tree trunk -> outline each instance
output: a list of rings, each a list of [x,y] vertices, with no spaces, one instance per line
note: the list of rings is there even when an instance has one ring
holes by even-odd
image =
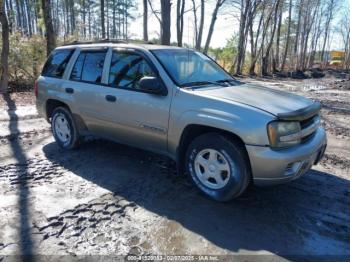
[[[296,33],[296,37],[294,45],[293,55],[293,59],[294,69],[298,68],[297,67],[298,61],[298,52],[299,42],[301,22],[301,18],[303,6],[304,0],[300,0],[298,15],[297,29]]]
[[[329,9],[329,11],[327,17],[325,28],[324,40],[321,53],[321,61],[324,62],[325,58],[325,50],[326,44],[328,40],[329,36],[329,33],[330,23],[333,17],[333,13],[334,3],[335,0],[330,0]]]
[[[278,14],[277,13],[279,5],[281,0],[277,0],[275,8],[274,20],[270,40],[265,51],[265,53],[262,58],[262,63],[261,67],[263,77],[264,76],[268,75],[269,67],[269,61],[270,53],[274,37],[277,25]]]
[[[68,0],[65,0],[65,4],[66,20],[66,24],[67,26],[66,31],[67,35],[69,35],[71,31],[70,28],[71,28],[70,26],[69,11],[69,4]],[[40,0],[42,1],[44,0]]]
[[[195,48],[196,50],[200,50],[201,49],[203,34],[205,9],[205,1],[203,0],[201,0],[201,11],[200,16],[199,27],[198,24],[197,10],[196,1],[194,0],[192,0],[193,10],[194,23],[195,35]]]
[[[315,21],[317,11],[320,4],[320,0],[318,0],[316,3],[316,8],[314,8],[313,12],[311,17],[310,18],[310,14],[306,16],[307,18],[307,26],[304,26],[305,31],[304,34],[305,39],[304,40],[304,46],[302,46],[302,52],[300,62],[300,66],[301,70],[305,71],[307,64],[307,58],[309,39],[310,33],[313,25]],[[312,10],[313,7],[309,5],[311,5],[311,3],[309,3],[307,10]]]
[[[16,7],[17,23],[17,30],[20,29],[22,34],[22,24],[21,15],[20,11],[19,0],[16,0],[16,5],[15,3]]]
[[[100,0],[100,3],[101,7],[100,5],[101,20],[101,24],[102,38],[104,39],[106,37],[105,26],[105,21],[104,6],[104,0]]]
[[[211,39],[214,29],[215,24],[217,17],[217,16],[219,9],[225,1],[226,0],[217,0],[214,11],[213,12],[209,29],[207,38],[204,49],[204,53],[207,54],[209,47]]]
[[[106,3],[106,20],[107,30],[106,28],[107,39],[111,38],[110,37],[109,30],[110,32],[109,26],[110,28],[109,21],[109,1],[107,0]]]
[[[161,44],[164,45],[170,45],[171,33],[171,1],[169,0],[161,0],[161,22],[162,20],[161,29]]]
[[[2,41],[1,58],[0,79],[0,93],[4,93],[7,92],[8,86],[8,67],[9,45],[9,26],[7,18],[5,11],[5,5],[4,0],[0,0],[0,20],[2,27]]]
[[[279,49],[280,51],[280,43],[281,27],[282,23],[283,5],[283,1],[282,1],[279,12],[278,25],[277,29],[276,42],[276,51],[273,62],[273,72],[279,71],[277,69],[277,67],[279,67],[280,60],[279,58],[280,54]]]
[[[47,50],[47,56],[50,54],[53,49],[55,49],[56,45],[56,36],[53,27],[52,19],[51,15],[51,11],[50,0],[42,0],[42,8],[44,16],[44,20],[46,31]]]
[[[253,26],[252,23],[249,27],[250,40],[251,56],[251,63],[249,71],[249,73],[252,77],[253,76],[255,75],[256,55],[256,51],[254,47],[254,37]]]
[[[244,59],[244,54],[245,36],[246,25],[247,15],[249,8],[250,8],[251,0],[241,0],[241,9],[240,20],[239,33],[238,46],[237,63],[236,74],[241,76],[242,72],[242,66]]]
[[[89,3],[88,6],[88,25],[89,37],[91,40],[92,36],[92,32],[91,21],[91,8]]]
[[[143,39],[146,43],[148,40],[148,2],[147,0],[143,0]]]
[[[128,9],[129,7],[127,3],[125,5],[125,39],[128,40]]]
[[[29,37],[31,37],[33,33],[32,32],[32,28],[31,13],[31,6],[28,0],[26,0],[25,3],[26,10],[27,16],[26,14],[27,19],[28,33]]]
[[[122,37],[121,36],[121,12],[118,12],[118,38]]]
[[[195,0],[192,0],[193,8],[194,24],[195,38],[195,42],[193,46],[196,46],[197,41],[198,37],[198,24],[197,13],[196,11],[197,9]]]
[[[321,8],[317,17],[318,21],[316,24],[313,35],[311,43],[311,50],[308,63],[309,67],[313,67],[311,66],[313,65],[316,53],[316,49],[318,45],[319,39],[322,31],[321,28],[322,19],[324,10]]]
[[[290,38],[291,24],[292,6],[293,0],[290,0],[289,7],[288,16],[289,14],[288,21],[287,35],[286,42],[284,52],[281,68],[282,72],[283,71],[285,67],[286,59],[288,53]]]
[[[70,7],[71,17],[70,15],[71,21],[71,25],[72,33],[74,34],[76,28],[74,27],[76,27],[75,23],[76,25],[75,20],[75,13],[74,4],[74,0],[70,0]]]
[[[82,0],[82,6],[83,22],[83,35],[85,39],[86,37],[86,4],[85,0]]]
[[[180,48],[183,44],[183,34],[184,20],[184,16],[185,0],[177,0],[177,19],[176,23],[177,33],[177,38],[178,46],[180,46]]]
[[[112,18],[112,37],[115,38],[116,38],[116,0],[113,0]]]
[[[9,34],[10,32],[12,35],[13,29],[13,8],[12,1],[10,1],[6,0],[6,5],[8,17],[9,30]]]
[[[25,1],[21,0],[20,3],[21,16],[22,22],[21,22],[23,27],[22,28],[24,34],[27,35],[28,32],[27,31],[26,14],[24,8],[25,10],[24,6],[24,2]]]
[[[202,41],[203,31],[204,26],[205,10],[205,1],[203,0],[201,0],[201,4],[200,11],[201,9],[200,15],[201,15],[199,23],[198,33],[196,41],[195,49],[200,50]]]
[[[264,19],[265,6],[264,4],[261,11],[261,15],[260,17],[256,34],[255,41],[254,40],[254,32],[253,25],[254,27],[253,20],[252,18],[249,24],[248,23],[250,36],[251,46],[251,63],[250,67],[249,72],[250,75],[254,76],[256,75],[255,70],[255,68],[257,60],[258,52],[257,54],[258,47],[257,49],[258,44],[258,40],[260,35],[261,29],[262,24]]]

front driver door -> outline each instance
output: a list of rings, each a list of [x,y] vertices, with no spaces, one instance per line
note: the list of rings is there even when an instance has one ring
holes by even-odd
[[[129,144],[146,149],[161,152],[167,152],[167,143],[168,125],[171,96],[170,91],[167,96],[156,95],[144,92],[139,87],[139,80],[145,76],[156,76],[157,74],[154,65],[141,53],[133,51],[119,50],[112,51],[108,80],[108,87],[103,87],[105,96],[115,97],[115,99],[105,100],[103,107],[108,116],[113,128],[113,135],[115,139],[123,143]]]

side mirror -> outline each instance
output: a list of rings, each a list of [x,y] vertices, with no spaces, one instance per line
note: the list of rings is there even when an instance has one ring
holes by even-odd
[[[139,86],[141,90],[151,93],[151,94],[162,95],[164,96],[167,95],[167,90],[163,85],[163,84],[159,78],[157,77],[144,77],[139,80]]]

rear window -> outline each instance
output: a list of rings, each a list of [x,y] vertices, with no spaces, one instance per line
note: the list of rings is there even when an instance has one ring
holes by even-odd
[[[94,83],[101,83],[104,61],[106,53],[106,50],[101,50],[97,51],[82,51],[76,61],[71,73],[70,80],[79,81],[89,82]]]
[[[47,61],[44,66],[42,73],[43,76],[53,77],[60,78],[62,77],[66,67],[74,51],[74,49],[64,49],[62,50],[54,50],[50,55]]]

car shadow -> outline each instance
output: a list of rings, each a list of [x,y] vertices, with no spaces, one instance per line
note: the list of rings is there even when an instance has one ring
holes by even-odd
[[[350,254],[350,228],[349,224],[350,216],[346,211],[350,205],[349,193],[350,181],[331,174],[312,170],[302,177],[288,184],[266,188],[251,188],[239,198],[227,203],[218,203],[208,199],[198,192],[185,177],[176,175],[176,171],[174,163],[165,157],[141,150],[101,140],[97,140],[83,144],[79,150],[65,151],[61,149],[54,143],[50,143],[43,148],[45,154],[48,159],[61,165],[68,170],[79,176],[96,184],[160,216],[165,217],[180,224],[186,229],[199,235],[222,249],[235,252],[244,250],[251,251],[266,251],[280,255],[291,255]]]

